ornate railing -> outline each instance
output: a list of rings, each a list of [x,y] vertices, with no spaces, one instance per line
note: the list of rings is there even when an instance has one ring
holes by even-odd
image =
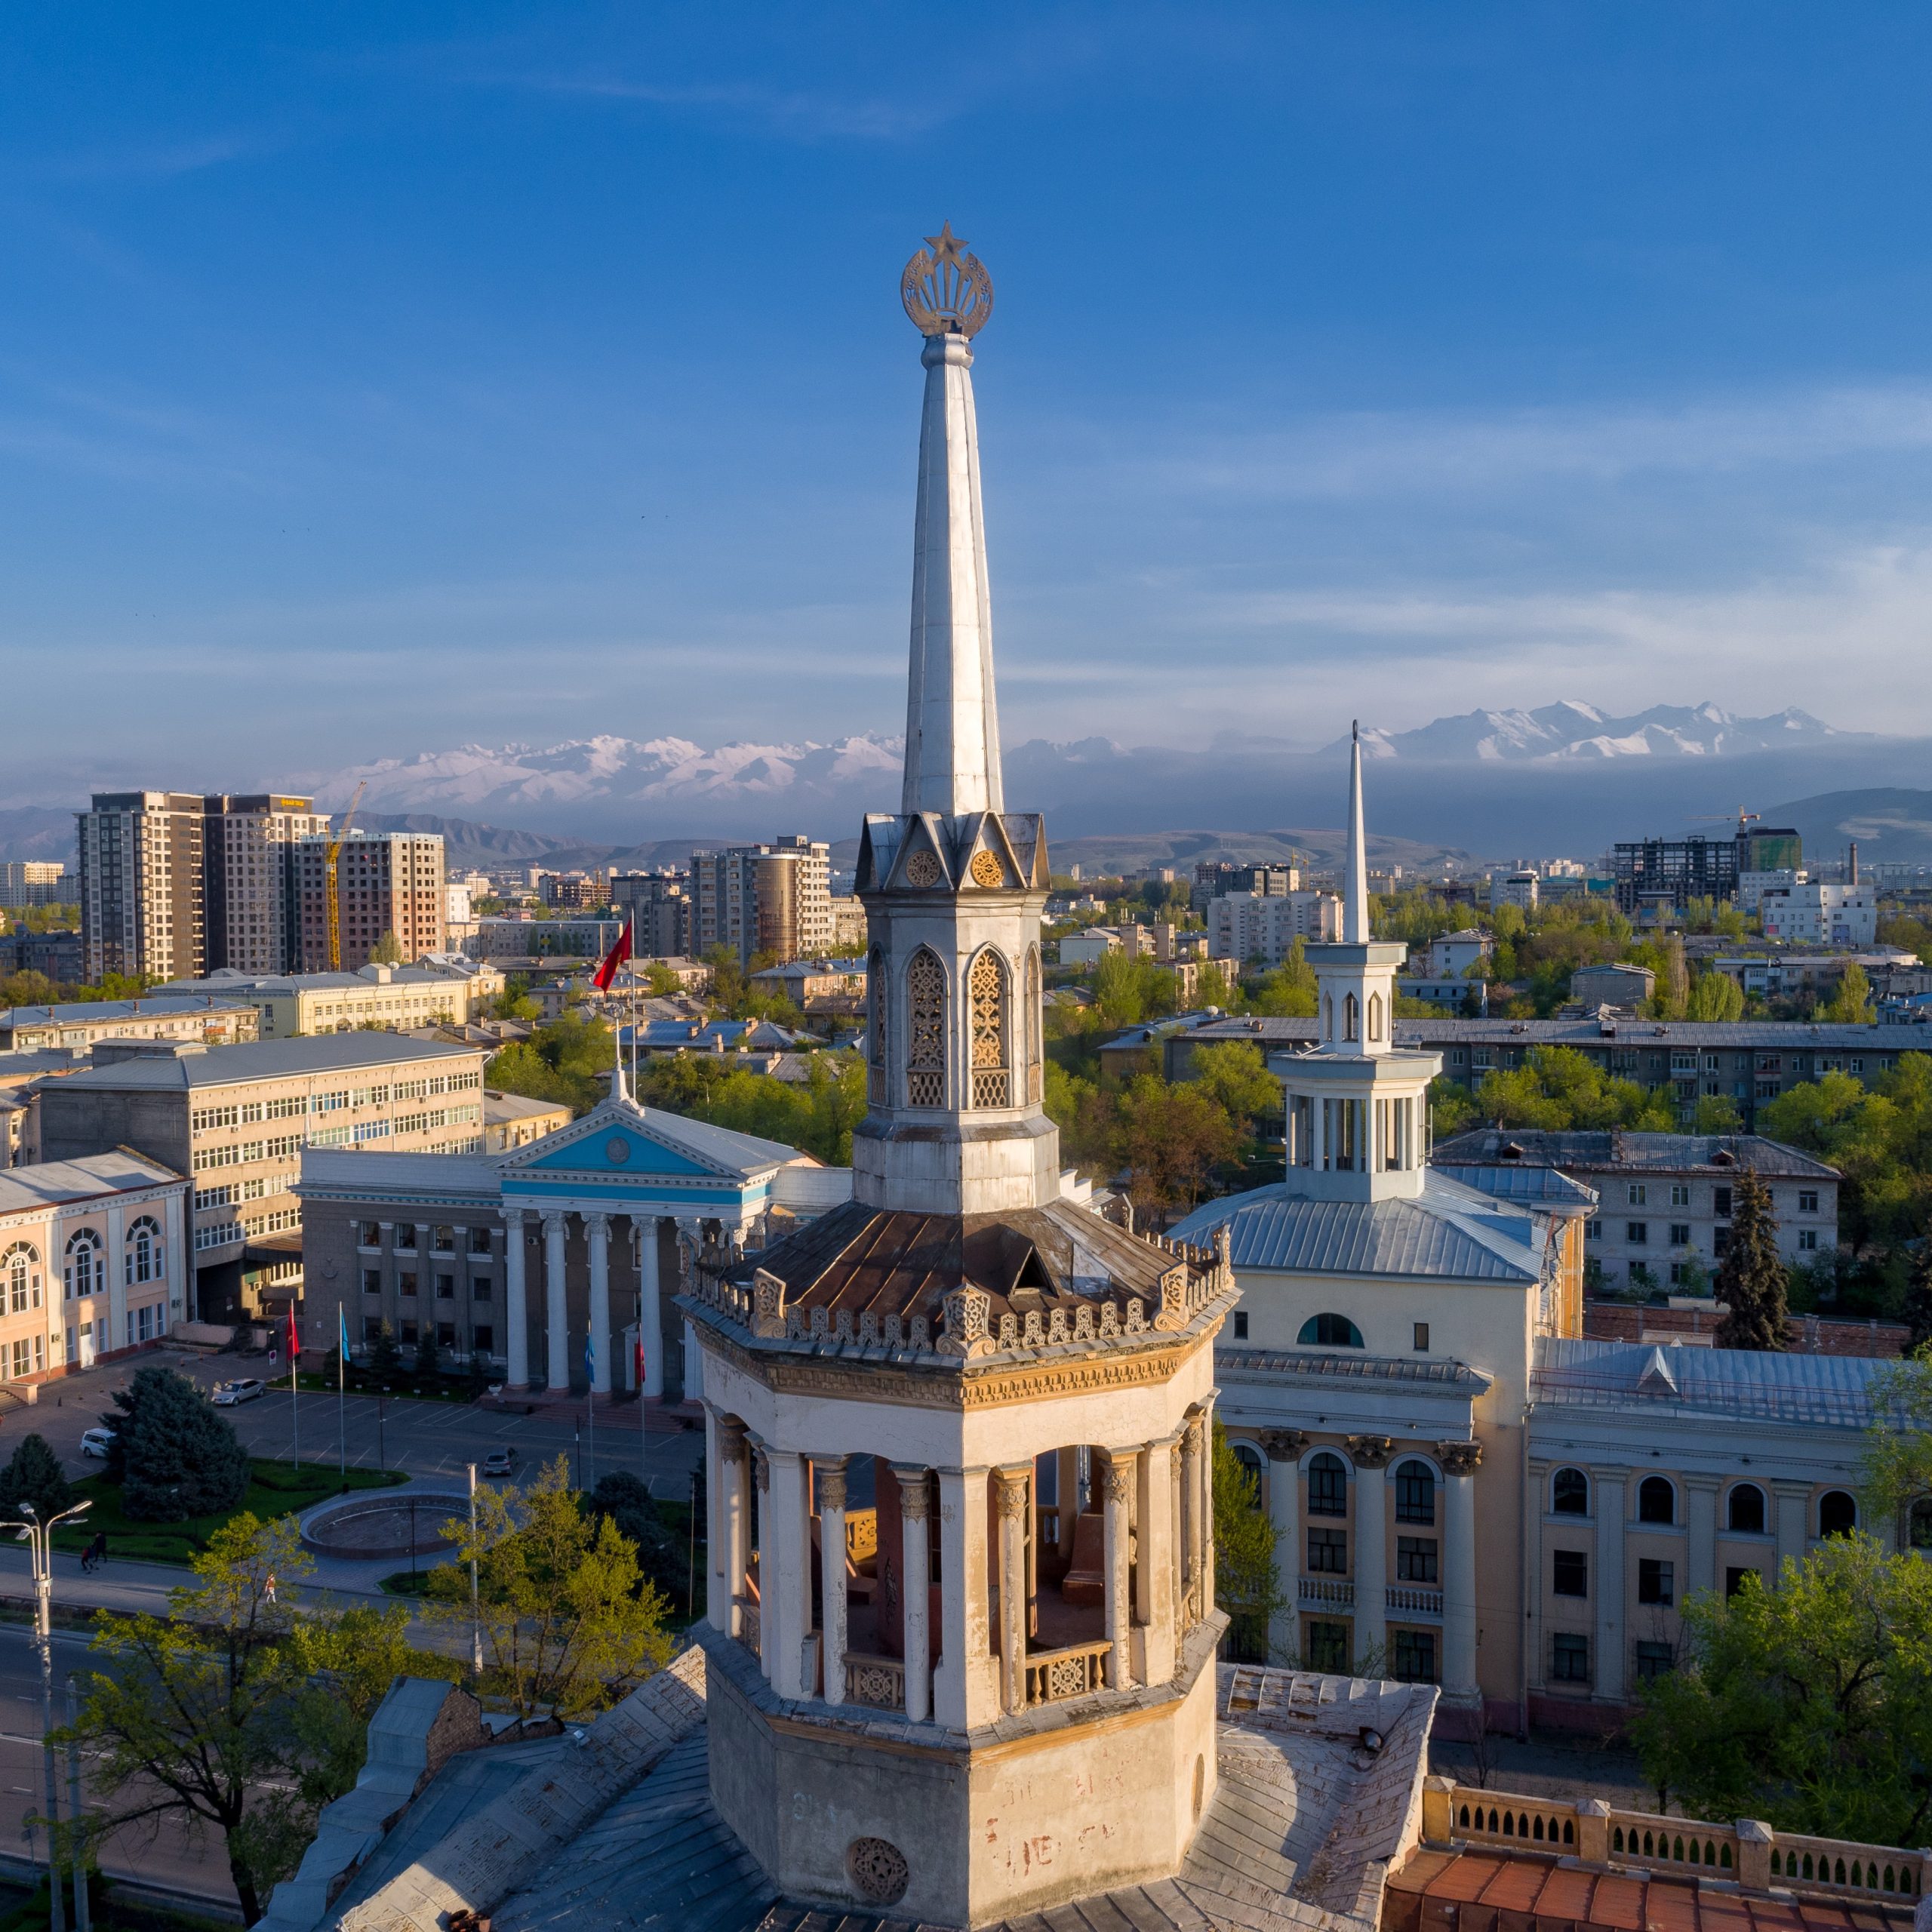
[[[738,1613],[738,1640],[755,1655],[760,1653],[761,1647],[761,1607],[758,1599],[741,1597],[736,1600]]]
[[[1354,1583],[1349,1580],[1315,1577],[1302,1577],[1299,1580],[1297,1594],[1300,1602],[1340,1609],[1352,1608],[1355,1601]]]
[[[1442,1614],[1444,1598],[1441,1589],[1392,1584],[1386,1588],[1386,1607],[1388,1611],[1439,1616]]]
[[[1063,1701],[1100,1689],[1103,1680],[1105,1661],[1112,1647],[1105,1640],[1030,1654],[1026,1658],[1026,1705],[1030,1706]]]
[[[1877,1897],[1919,1897],[1927,1881],[1927,1860],[1921,1853],[1783,1832],[1775,1832],[1770,1855],[1773,1881],[1802,1889],[1807,1887]]]
[[[848,1651],[844,1657],[847,1702],[885,1709],[905,1709],[905,1667],[902,1660]]]

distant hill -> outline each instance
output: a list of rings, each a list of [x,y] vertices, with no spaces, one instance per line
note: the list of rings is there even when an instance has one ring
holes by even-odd
[[[1569,699],[1537,710],[1482,710],[1435,720],[1426,726],[1399,734],[1372,728],[1362,734],[1365,752],[1371,756],[1435,761],[1571,760],[1736,756],[1747,753],[1791,750],[1850,736],[1793,707],[1761,718],[1740,718],[1709,703],[1692,706],[1657,706],[1634,715],[1614,718],[1585,703]]]
[[[1828,792],[1770,808],[1764,814],[1764,823],[1793,825],[1802,835],[1807,863],[1821,865],[1835,860],[1854,840],[1858,844],[1861,863],[1932,863],[1932,790],[1881,788]]]

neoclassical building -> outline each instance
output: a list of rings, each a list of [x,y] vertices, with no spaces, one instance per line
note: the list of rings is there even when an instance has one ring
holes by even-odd
[[[1596,1191],[1554,1165],[1429,1163],[1426,1096],[1441,1054],[1394,1047],[1388,1022],[1403,946],[1369,941],[1359,748],[1352,758],[1343,940],[1306,949],[1319,989],[1315,1043],[1269,1058],[1284,1088],[1288,1166],[1283,1183],[1207,1204],[1173,1231],[1186,1244],[1226,1238],[1242,1300],[1216,1346],[1220,1413],[1260,1484],[1275,1526],[1283,1602],[1270,1633],[1271,1655],[1330,1669],[1360,1667],[1442,1687],[1445,1727],[1516,1727],[1526,1720],[1601,1729],[1620,1722],[1637,1681],[1674,1656],[1686,1592],[1736,1585],[1748,1570],[1774,1580],[1782,1560],[1858,1521],[1855,1473],[1879,1361],[1594,1342],[1582,1339],[1583,1256]],[[1910,1525],[1865,1524],[1891,1540]]]

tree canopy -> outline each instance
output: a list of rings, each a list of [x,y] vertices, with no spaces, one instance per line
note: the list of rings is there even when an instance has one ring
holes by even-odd
[[[100,1419],[113,1432],[106,1466],[109,1479],[122,1484],[122,1511],[131,1520],[158,1522],[177,1521],[229,1509],[242,1500],[250,1481],[251,1463],[231,1425],[193,1382],[170,1369],[150,1366],[137,1370],[127,1388],[113,1392],[114,1408]]]
[[[507,1044],[492,1056],[486,1067],[485,1084],[497,1090],[570,1106],[577,1116],[589,1111],[604,1095],[603,1084],[614,1063],[615,1044],[611,1027],[601,1018],[573,1008],[556,1019],[537,1027],[529,1040]]]
[[[1287,1601],[1281,1589],[1273,1526],[1261,1501],[1258,1478],[1235,1454],[1223,1425],[1217,1421],[1213,1426],[1211,1479],[1215,1549],[1215,1593],[1217,1605],[1230,1615],[1229,1654],[1240,1660],[1269,1660],[1269,1628],[1271,1620]]]
[[[804,1082],[787,1081],[734,1066],[732,1055],[677,1054],[653,1060],[640,1074],[638,1097],[642,1103],[793,1146],[830,1165],[850,1165],[852,1132],[867,1111],[864,1066],[854,1055],[823,1051],[814,1056]]]
[[[1715,1278],[1715,1294],[1728,1308],[1716,1332],[1716,1346],[1722,1348],[1779,1352],[1786,1349],[1787,1275],[1778,1247],[1770,1190],[1752,1169],[1740,1170],[1734,1188],[1733,1217],[1729,1241]]]

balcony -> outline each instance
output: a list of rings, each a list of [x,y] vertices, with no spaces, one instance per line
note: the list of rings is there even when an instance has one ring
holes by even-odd
[[[905,1670],[903,1660],[882,1656],[848,1651],[844,1656],[846,1702],[884,1709],[903,1710],[905,1707]]]
[[[1407,1614],[1440,1617],[1443,1612],[1443,1592],[1440,1589],[1405,1585],[1386,1586],[1385,1594],[1386,1611]]]
[[[1105,1641],[1072,1644],[1060,1649],[1029,1654],[1026,1659],[1025,1703],[1029,1707],[1054,1703],[1087,1694],[1101,1687],[1103,1681],[1104,1663],[1112,1647]]]
[[[1337,1610],[1352,1610],[1355,1601],[1354,1584],[1349,1580],[1303,1576],[1299,1581],[1297,1594],[1300,1604]]]

